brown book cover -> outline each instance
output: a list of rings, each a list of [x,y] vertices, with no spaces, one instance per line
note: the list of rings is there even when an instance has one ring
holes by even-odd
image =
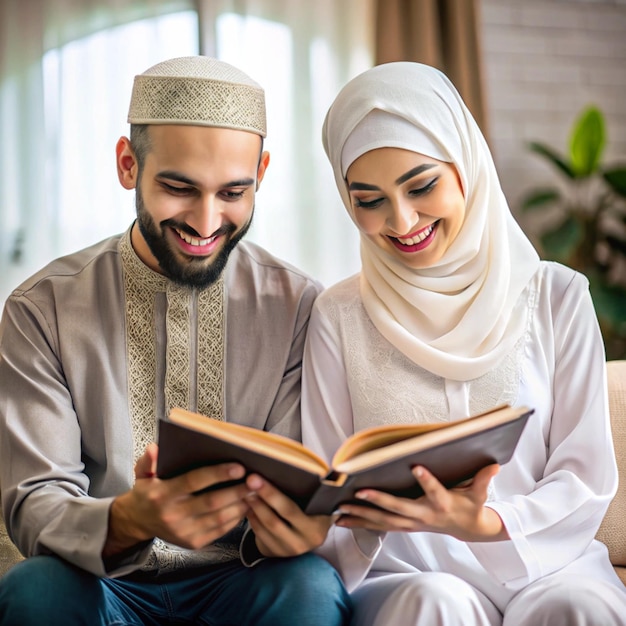
[[[423,465],[447,487],[452,487],[472,478],[480,469],[492,463],[504,464],[510,460],[525,425],[533,409],[503,405],[485,413],[457,421],[431,424],[379,426],[359,431],[347,439],[337,451],[330,466],[300,443],[279,435],[240,425],[217,420],[178,408],[172,409],[169,418],[160,419],[158,440],[159,448],[157,472],[160,477],[169,478],[198,467],[232,461],[240,462],[250,473],[258,473],[294,500],[309,514],[331,514],[343,502],[352,501],[354,492],[361,488],[373,488],[404,497],[415,498],[423,494],[411,471],[417,465]]]

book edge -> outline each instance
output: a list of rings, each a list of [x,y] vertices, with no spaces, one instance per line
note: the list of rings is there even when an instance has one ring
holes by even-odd
[[[341,462],[331,464],[331,470],[339,474],[352,474],[412,453],[415,453],[516,421],[531,414],[535,411],[525,406],[517,407],[504,406],[484,413],[450,423],[449,426],[419,433],[415,436],[386,446],[382,448],[371,450]]]
[[[193,432],[206,435],[289,464],[322,477],[326,475],[330,470],[329,466],[321,458],[299,442],[284,436],[243,425],[221,421],[177,407],[173,407],[168,418],[161,418]]]

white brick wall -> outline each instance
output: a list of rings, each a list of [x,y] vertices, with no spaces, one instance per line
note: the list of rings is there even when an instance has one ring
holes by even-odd
[[[595,104],[606,114],[608,142],[604,159],[608,163],[626,162],[626,0],[482,0],[481,13],[485,87],[489,117],[491,143],[502,184],[513,211],[528,229],[533,228],[519,212],[520,200],[524,193],[537,185],[553,181],[555,177],[549,166],[525,147],[530,140],[542,140],[561,152],[566,150],[571,124],[585,105]]]

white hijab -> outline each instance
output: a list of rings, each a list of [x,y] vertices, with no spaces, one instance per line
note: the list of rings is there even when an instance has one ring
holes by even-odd
[[[526,300],[520,297],[540,265],[538,255],[512,216],[501,188],[488,146],[476,123],[449,79],[436,69],[419,63],[397,62],[376,66],[353,79],[340,92],[328,112],[323,127],[323,144],[333,168],[340,195],[354,222],[354,216],[345,179],[346,170],[357,157],[378,147],[399,147],[454,164],[460,176],[466,201],[466,216],[460,232],[440,261],[425,269],[410,269],[361,234],[361,295],[366,310],[374,325],[387,340],[416,364],[444,378],[465,381],[479,377],[495,367],[524,333],[527,320]],[[379,132],[372,132],[372,120],[377,117],[387,121],[403,117],[402,124],[410,123],[417,132],[392,132],[393,122],[378,124]],[[393,115],[376,115],[363,121],[374,110]]]

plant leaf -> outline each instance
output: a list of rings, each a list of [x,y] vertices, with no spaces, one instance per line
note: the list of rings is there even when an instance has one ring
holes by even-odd
[[[521,205],[522,210],[526,211],[540,208],[547,204],[553,203],[561,198],[560,193],[554,189],[549,189],[539,189],[526,196]]]
[[[610,324],[617,332],[623,334],[625,329],[626,319],[626,292],[623,288],[607,285],[603,280],[593,280],[592,276],[590,279],[590,290],[595,309],[599,319],[604,320]]]
[[[626,256],[626,241],[620,238],[613,235],[607,235],[606,240],[607,244],[609,245],[611,249],[625,256]]]
[[[539,142],[530,142],[529,145],[530,150],[546,158],[563,173],[569,178],[574,179],[576,175],[572,168],[565,161],[562,157],[548,146]]]
[[[578,178],[587,177],[597,171],[606,140],[604,116],[597,107],[592,106],[585,109],[575,122],[570,137],[570,160],[572,169]]]
[[[603,171],[603,177],[615,193],[626,198],[626,167],[618,167]]]
[[[582,239],[583,235],[583,230],[580,224],[573,216],[569,215],[561,224],[558,228],[544,233],[540,238],[543,249],[549,256],[553,260],[568,264],[570,257]]]

